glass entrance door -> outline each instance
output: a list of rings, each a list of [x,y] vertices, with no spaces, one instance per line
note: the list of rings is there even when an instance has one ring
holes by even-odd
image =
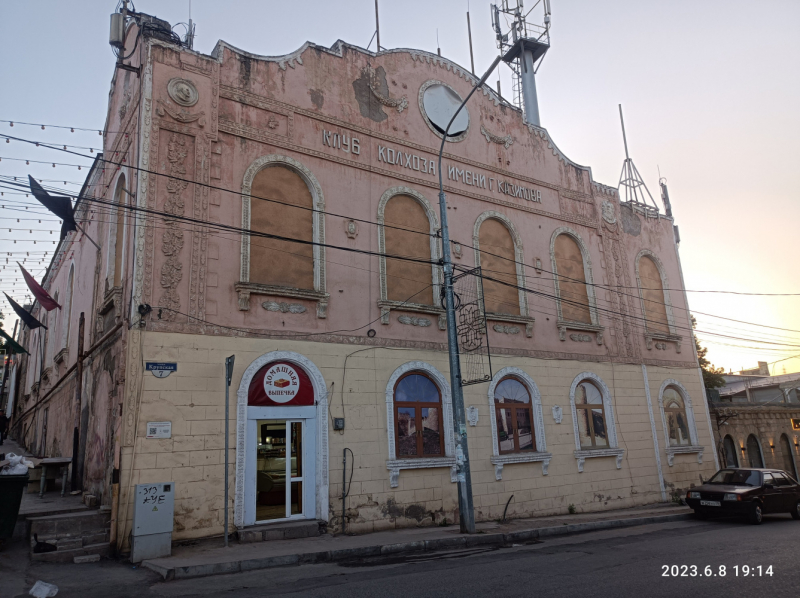
[[[304,428],[304,420],[276,420],[258,419],[256,423],[257,442],[256,447],[255,521],[259,522],[303,516]]]

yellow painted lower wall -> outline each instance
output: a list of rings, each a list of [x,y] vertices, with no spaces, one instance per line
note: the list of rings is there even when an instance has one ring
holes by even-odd
[[[165,379],[143,372],[135,447],[124,447],[121,462],[122,493],[119,537],[127,538],[131,523],[130,489],[137,483],[173,481],[176,487],[174,540],[222,534],[223,529],[224,359],[235,354],[235,368],[230,393],[230,520],[232,526],[236,463],[236,395],[244,370],[257,358],[272,351],[293,351],[312,361],[323,375],[328,392],[329,525],[337,529],[341,525],[342,453],[345,446],[354,452],[354,469],[346,513],[348,529],[354,533],[451,521],[457,517],[457,493],[448,468],[400,470],[396,488],[391,487],[387,461],[389,453],[387,430],[386,385],[395,369],[410,361],[423,361],[438,369],[449,381],[447,354],[430,351],[299,341],[142,332],[142,361],[176,361],[178,370]],[[649,416],[642,366],[634,365],[499,356],[491,358],[494,371],[511,366],[522,369],[534,380],[540,392],[547,451],[553,454],[545,476],[541,462],[506,464],[498,481],[493,463],[488,384],[464,387],[465,405],[478,407],[478,425],[467,426],[476,520],[500,519],[506,503],[513,494],[507,513],[513,518],[565,513],[571,504],[578,512],[620,508],[669,500],[716,471],[713,444],[698,369],[647,366],[653,419]],[[619,447],[626,451],[618,470],[615,457],[587,458],[579,473],[569,392],[573,380],[583,371],[598,375],[611,391]],[[659,389],[667,378],[680,382],[691,398],[698,442],[704,449],[701,465],[697,453],[675,455],[670,467],[658,399]],[[145,424],[149,421],[172,421],[172,438],[164,440],[145,439]],[[665,495],[660,484],[652,427],[656,434]],[[332,431],[332,417],[345,417],[345,432]],[[556,424],[552,407],[562,407],[563,421]]]

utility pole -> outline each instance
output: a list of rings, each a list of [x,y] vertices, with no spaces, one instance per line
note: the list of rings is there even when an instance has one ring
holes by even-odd
[[[225,510],[224,513],[224,545],[228,548],[229,534],[229,452],[229,390],[232,378],[235,356],[226,357],[225,364],[226,383],[225,386],[225,454],[224,458],[225,468],[224,484],[225,482],[224,495]]]
[[[477,89],[481,87],[501,60],[499,55],[480,80],[470,92],[452,116],[445,130],[438,155],[439,193],[439,200],[443,256],[444,286],[449,362],[454,411],[454,431],[457,474],[460,529],[462,533],[475,533],[475,525],[464,402],[458,347],[453,287],[453,272],[447,216],[446,196],[443,190],[442,167],[442,157],[444,146],[452,124],[462,109]]]
[[[376,54],[380,51],[381,47],[380,40],[379,15],[378,6],[378,0],[375,0],[375,9],[376,27],[377,47]]]
[[[80,313],[78,332],[78,345],[76,373],[75,409],[73,443],[71,483],[70,487],[72,491],[78,490],[78,461],[80,430],[82,386],[84,347],[84,339],[85,319],[84,312]]]
[[[471,64],[471,71],[474,76],[475,70],[474,61],[472,40],[471,31],[470,14],[467,10],[467,15],[468,33],[470,54]]]

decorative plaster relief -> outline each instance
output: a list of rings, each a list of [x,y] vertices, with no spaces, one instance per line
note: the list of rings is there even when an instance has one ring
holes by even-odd
[[[194,84],[189,80],[181,78],[173,78],[168,82],[167,89],[170,98],[178,104],[182,106],[189,107],[193,106],[198,102],[199,94]]]
[[[520,328],[516,326],[511,326],[498,324],[494,324],[492,329],[499,333],[510,334],[515,335],[520,333]]]
[[[307,308],[300,304],[291,304],[283,302],[265,301],[260,305],[268,311],[298,314],[306,312]]]
[[[563,412],[562,407],[556,405],[552,407],[552,413],[554,420],[556,424],[562,424]]]
[[[163,117],[165,113],[177,121],[186,124],[198,121],[198,126],[202,128],[206,123],[204,110],[194,114],[192,114],[184,110],[176,111],[173,109],[166,103],[159,99],[158,102],[159,106],[156,110],[156,112],[159,117]]]
[[[421,327],[428,327],[432,324],[430,320],[426,318],[410,316],[403,315],[398,317],[398,321],[403,324]]]
[[[591,339],[592,340],[590,336],[585,334],[570,334],[570,339],[577,342],[591,342]]]
[[[615,208],[613,203],[607,200],[603,200],[601,207],[602,218],[606,222],[610,224],[616,224],[616,217]]]
[[[183,276],[182,270],[183,266],[179,258],[180,253],[184,244],[184,229],[178,225],[178,221],[164,217],[165,229],[162,235],[162,253],[167,257],[161,269],[160,283],[164,291],[159,301],[160,307],[167,308],[161,318],[171,322],[175,320],[181,307],[180,297],[177,288]],[[188,153],[185,137],[172,133],[168,145],[167,157],[170,177],[166,182],[167,197],[164,204],[164,212],[169,215],[180,216],[184,215],[185,201],[181,194],[189,185],[186,176],[186,168],[184,164]]]
[[[355,239],[358,234],[358,229],[357,224],[354,219],[350,219],[345,221],[345,230],[347,237],[351,239]]]
[[[514,139],[510,134],[503,137],[498,136],[493,134],[486,130],[482,124],[481,126],[481,132],[486,139],[488,143],[493,143],[497,144],[502,145],[507,149],[514,143]]]
[[[378,76],[375,70],[371,66],[367,66],[362,69],[362,73],[367,75],[367,79],[369,88],[372,93],[379,102],[385,106],[396,109],[398,113],[402,113],[408,106],[408,101],[406,96],[403,96],[397,99],[391,99],[388,95],[384,96],[375,88],[379,85]]]
[[[473,406],[469,406],[467,409],[467,420],[472,427],[476,426],[478,422],[479,416],[477,407]]]

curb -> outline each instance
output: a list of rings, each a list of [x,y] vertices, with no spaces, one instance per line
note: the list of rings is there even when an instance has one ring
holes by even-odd
[[[590,522],[518,531],[505,534],[499,533],[452,537],[437,539],[315,552],[238,560],[218,563],[178,566],[165,566],[149,560],[142,561],[142,566],[159,574],[166,581],[193,578],[295,565],[343,561],[352,559],[423,552],[432,552],[480,546],[485,547],[506,547],[540,538],[583,533],[594,531],[684,520],[693,518],[691,513],[677,514]]]

